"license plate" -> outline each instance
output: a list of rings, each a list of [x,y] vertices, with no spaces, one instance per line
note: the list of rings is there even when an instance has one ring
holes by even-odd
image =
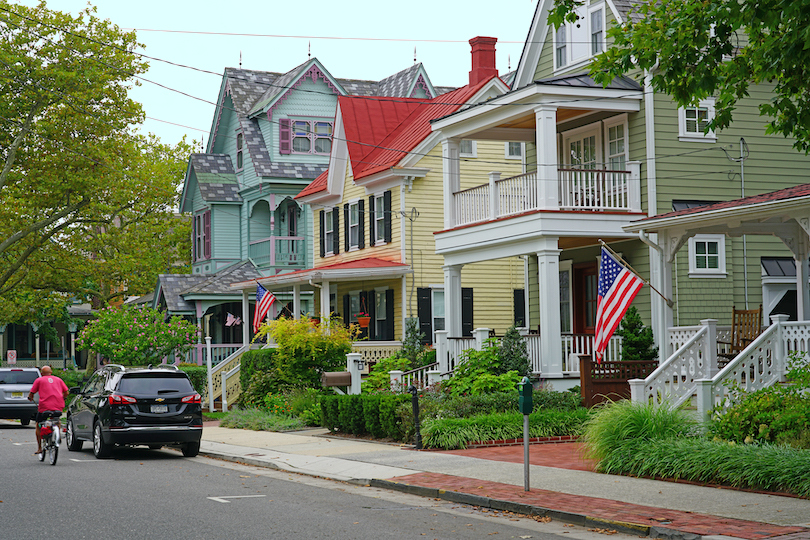
[[[151,413],[167,413],[168,411],[168,405],[163,404],[165,405],[151,405]]]
[[[24,393],[22,392],[11,392],[11,397],[14,398],[20,398],[24,397]]]

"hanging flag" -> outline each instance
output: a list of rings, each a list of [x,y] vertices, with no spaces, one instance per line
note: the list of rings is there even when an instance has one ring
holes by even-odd
[[[254,333],[257,332],[267,314],[270,307],[276,298],[273,294],[267,291],[264,287],[257,283],[256,304],[254,314],[254,322],[253,327]]]
[[[633,300],[643,285],[643,281],[636,275],[621,264],[603,247],[601,251],[601,260],[598,283],[598,292],[594,350],[597,362],[601,363],[604,352],[610,339]]]
[[[241,319],[240,317],[236,317],[230,313],[227,313],[227,317],[226,319],[225,326],[237,326],[241,325]]]

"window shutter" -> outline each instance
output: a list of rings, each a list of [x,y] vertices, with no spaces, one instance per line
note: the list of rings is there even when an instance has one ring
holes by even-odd
[[[433,344],[432,321],[432,313],[431,288],[417,288],[417,316],[419,320],[419,329],[424,335],[422,339],[423,344]]]
[[[375,198],[373,195],[369,197],[369,210],[368,214],[369,232],[369,245],[374,246],[376,241],[375,220]]]
[[[386,299],[386,335],[383,339],[391,341],[394,340],[394,328],[395,330],[394,321],[394,289],[388,289],[385,291]]]
[[[291,154],[291,125],[289,119],[279,119],[279,153],[283,155]]]
[[[350,324],[350,315],[351,317],[350,308],[350,298],[348,294],[343,295],[343,315],[344,325],[348,327]]]
[[[384,339],[384,336],[376,336],[376,304],[375,291],[371,290],[366,293],[368,307],[367,311],[371,319],[368,328],[368,339],[371,341],[378,339]]]
[[[192,261],[195,262],[199,259],[199,253],[197,253],[197,240],[199,233],[199,221],[196,215],[192,220],[192,235],[191,239],[192,249]]]
[[[384,232],[385,242],[389,243],[392,241],[391,220],[391,191],[389,190],[384,193]]]
[[[358,244],[358,248],[362,250],[365,246],[365,225],[364,204],[364,200],[358,200],[358,237],[359,235]]]
[[[462,308],[462,337],[468,337],[472,336],[473,326],[473,288],[462,288],[461,300]]]
[[[513,294],[514,323],[516,327],[525,327],[525,293],[524,289],[514,289]]]
[[[344,251],[347,252],[350,250],[350,233],[349,228],[350,224],[349,213],[349,204],[344,204],[343,210],[344,228]]]
[[[340,251],[340,219],[339,210],[337,207],[332,210],[333,228],[333,252],[336,256]]]
[[[209,210],[203,214],[204,228],[205,234],[204,257],[207,259],[211,259],[211,211]]]
[[[326,211],[321,209],[320,214],[319,224],[320,228],[320,257],[325,257],[325,221]]]

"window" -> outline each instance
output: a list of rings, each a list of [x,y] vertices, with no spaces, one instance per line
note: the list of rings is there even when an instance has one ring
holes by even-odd
[[[375,321],[375,336],[386,336],[388,324],[387,319],[387,289],[378,289],[374,291],[374,303],[375,309],[374,313]]]
[[[603,52],[605,44],[605,3],[594,0],[586,0],[574,9],[577,19],[574,23],[567,22],[554,33],[554,60],[556,69],[584,63],[594,56]]]
[[[557,67],[564,67],[567,63],[566,40],[566,28],[564,25],[559,27],[556,33],[555,45],[556,55],[556,63]]]
[[[432,317],[433,331],[445,330],[445,310],[444,293],[443,289],[434,288],[432,291]]]
[[[690,277],[724,277],[726,274],[725,261],[725,235],[696,235],[689,239],[689,267]]]
[[[523,155],[523,144],[519,142],[506,142],[505,145],[505,155],[506,159],[522,159]]]
[[[333,125],[332,121],[313,120],[279,119],[279,153],[284,154],[308,154],[327,155],[331,152]]]
[[[349,249],[355,249],[359,247],[360,239],[360,220],[359,205],[357,201],[353,203],[349,204],[348,220],[349,240]]]
[[[370,227],[369,239],[370,245],[381,245],[391,241],[391,192],[387,191],[381,194],[373,195],[369,196],[369,229]]]
[[[560,312],[561,332],[566,333],[572,332],[572,295],[571,282],[572,262],[570,261],[560,261],[559,281],[560,293]]]
[[[464,139],[459,143],[459,149],[460,157],[473,157],[473,158],[477,156],[477,146],[476,141]]]
[[[194,261],[209,259],[211,255],[210,222],[210,210],[194,215],[193,228],[193,257]]]
[[[622,116],[617,120],[621,123],[617,123],[612,119],[605,121],[606,131],[605,129],[606,139],[606,164],[608,169],[614,171],[622,171],[626,170],[627,153],[626,136],[627,130],[625,122],[626,118]]]
[[[681,141],[702,142],[713,142],[717,140],[714,131],[705,131],[708,124],[714,117],[714,99],[707,99],[699,102],[697,106],[683,107],[679,109],[679,138]]]
[[[330,255],[333,251],[333,247],[335,243],[335,233],[333,215],[333,211],[322,211],[325,216],[323,225],[324,227],[324,235],[323,235],[326,253]]]
[[[240,171],[243,167],[243,146],[244,142],[242,133],[238,133],[236,137],[236,169]]]
[[[591,55],[596,55],[602,52],[603,48],[603,12],[600,8],[590,13],[590,23],[591,45]]]

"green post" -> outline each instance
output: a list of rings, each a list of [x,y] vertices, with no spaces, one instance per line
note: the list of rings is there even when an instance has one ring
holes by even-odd
[[[533,404],[532,396],[533,386],[528,377],[524,377],[518,385],[519,397],[519,410],[524,415],[523,420],[524,462],[524,491],[530,491],[529,482],[529,416],[532,412]]]

